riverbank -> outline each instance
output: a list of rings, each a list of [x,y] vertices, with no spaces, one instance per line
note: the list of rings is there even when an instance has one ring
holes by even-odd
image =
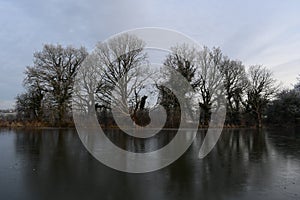
[[[75,123],[67,123],[62,126],[55,126],[45,122],[35,121],[6,121],[0,120],[0,127],[7,128],[16,128],[20,127],[29,128],[41,128],[45,127],[54,128],[58,128],[62,127],[64,128],[75,127],[74,124]]]
[[[5,128],[74,128],[75,126],[73,122],[65,123],[64,125],[58,126],[50,124],[45,122],[35,121],[6,121],[0,120],[0,127]],[[231,129],[230,128],[234,129],[239,128],[255,128],[255,126],[236,125],[232,124],[226,124],[222,127]],[[119,129],[119,127],[115,125],[110,125],[105,129]],[[207,125],[199,125],[200,130],[201,129],[205,129],[210,127]],[[101,126],[104,127],[104,126],[105,125]]]
[[[73,122],[64,123],[63,125],[54,125],[46,122],[34,121],[15,121],[17,120],[8,121],[0,120],[0,128],[75,128],[75,126]],[[228,129],[238,129],[243,128],[256,129],[256,125],[242,125],[230,124],[226,124],[222,127]],[[269,128],[275,128],[273,127],[283,128],[296,127],[300,126],[300,124],[265,124],[264,127]],[[105,129],[118,129],[120,128],[116,125],[110,125]],[[207,125],[201,125],[201,124],[197,127],[200,129],[206,129],[210,127]],[[105,125],[101,126],[104,127],[104,126]]]

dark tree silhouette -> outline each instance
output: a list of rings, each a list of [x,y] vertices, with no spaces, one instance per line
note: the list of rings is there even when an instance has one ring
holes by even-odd
[[[70,106],[70,101],[73,90],[73,85],[75,76],[80,65],[83,61],[87,55],[86,49],[82,47],[78,49],[69,46],[65,48],[60,45],[48,45],[44,45],[43,50],[38,52],[34,53],[34,65],[26,68],[25,74],[26,78],[24,82],[26,87],[31,88],[32,91],[41,90],[44,94],[43,104],[48,107],[48,114],[52,110],[52,115],[54,115],[54,122],[58,125],[63,125],[67,113]]]
[[[147,97],[148,96],[143,96],[141,100],[140,106],[140,110],[144,110],[145,105]]]
[[[248,77],[250,85],[249,86],[247,90],[247,98],[245,104],[246,109],[253,115],[256,122],[256,127],[261,128],[262,127],[263,113],[265,110],[268,103],[278,90],[278,85],[276,85],[276,81],[273,77],[272,72],[268,69],[262,66],[258,65],[254,66],[250,66],[249,73]]]

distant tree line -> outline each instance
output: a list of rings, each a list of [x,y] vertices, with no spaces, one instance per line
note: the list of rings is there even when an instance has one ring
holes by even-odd
[[[278,125],[283,125],[281,124],[290,125],[295,125],[295,124],[299,125],[300,123],[300,78],[298,78],[298,82],[294,87],[293,89],[286,89],[281,91],[277,93],[275,99],[269,103],[266,110],[266,114],[267,118],[266,122]]]
[[[94,51],[89,55],[84,47],[76,48],[69,46],[65,47],[50,44],[44,45],[43,49],[33,54],[33,65],[26,68],[24,82],[25,92],[16,97],[16,108],[19,120],[28,121],[41,121],[54,126],[63,126],[67,124],[72,124],[71,105],[75,76],[78,76],[89,97],[86,103],[88,111],[97,111],[100,122],[107,125],[114,124],[111,112],[112,101],[120,106],[121,110],[128,111],[134,121],[142,118],[149,111],[145,106],[146,96],[141,92],[145,86],[141,84],[129,84],[132,79],[147,73],[140,71],[139,66],[148,62],[148,57],[144,50],[145,42],[133,35],[123,34],[105,43],[99,42]],[[249,66],[247,69],[241,61],[231,59],[224,55],[220,49],[204,47],[200,50],[185,44],[171,48],[171,52],[166,57],[163,65],[175,70],[184,76],[198,96],[197,100],[200,111],[200,126],[208,125],[216,96],[215,91],[221,85],[223,86],[227,109],[226,124],[234,126],[251,126],[262,127],[263,123],[290,124],[295,124],[299,122],[300,112],[300,81],[293,89],[280,91],[279,87],[270,70],[262,65]],[[162,105],[165,109],[168,117],[166,126],[173,127],[180,123],[180,106],[177,98],[168,88],[157,85],[159,92],[158,104]],[[111,91],[120,79],[122,85],[119,89],[119,95],[116,99]],[[86,70],[79,70],[80,67],[86,67]],[[145,120],[150,120],[145,116]]]

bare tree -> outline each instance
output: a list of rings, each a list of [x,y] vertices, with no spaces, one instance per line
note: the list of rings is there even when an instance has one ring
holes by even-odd
[[[94,113],[95,110],[97,106],[96,102],[100,100],[97,97],[97,91],[105,87],[105,84],[103,80],[103,73],[101,70],[99,61],[95,53],[91,53],[84,61],[81,65],[76,77],[76,81],[74,87],[73,102],[74,108],[72,109],[78,109],[83,112],[90,114]]]
[[[30,67],[27,67],[25,74],[26,75],[25,84],[26,86],[35,88],[37,84],[40,90],[47,94],[47,101],[52,103],[49,103],[55,111],[54,113],[57,113],[56,120],[57,124],[61,125],[65,119],[65,116],[69,107],[70,107],[70,102],[74,80],[76,74],[79,66],[83,61],[87,55],[86,49],[82,47],[78,49],[74,48],[70,46],[64,48],[60,45],[44,45],[43,50],[38,52],[34,53],[34,65]]]
[[[229,119],[227,119],[231,122],[238,122],[239,120],[240,109],[243,99],[244,91],[247,89],[248,85],[248,81],[246,73],[245,68],[241,61],[230,60],[229,58],[225,58],[223,63],[220,68],[223,77],[224,89],[226,90],[227,108],[227,114],[229,115]]]
[[[101,102],[118,109],[118,111],[126,116],[130,115],[133,116],[137,110],[139,102],[141,101],[142,91],[145,87],[146,82],[152,74],[148,69],[147,55],[144,51],[145,43],[140,39],[134,35],[126,34],[122,34],[107,41],[98,43],[95,50],[95,56],[97,57],[99,64],[99,70],[103,73],[102,80],[105,84],[98,88],[97,94]]]
[[[266,108],[267,104],[277,92],[279,87],[280,86],[276,85],[276,81],[273,77],[272,72],[268,69],[260,65],[255,65],[257,66],[251,66],[249,69],[248,74],[249,82],[249,86],[247,90],[246,109],[252,113],[254,115],[257,127],[262,127],[262,121],[264,109]]]
[[[206,125],[210,118],[211,111],[213,104],[217,102],[219,96],[222,95],[219,93],[223,91],[219,89],[223,83],[222,75],[220,69],[223,63],[223,56],[221,50],[218,48],[214,48],[211,50],[206,47],[201,51],[199,52],[198,57],[199,70],[198,79],[199,83],[198,90],[200,94],[199,104],[201,109],[201,119]]]

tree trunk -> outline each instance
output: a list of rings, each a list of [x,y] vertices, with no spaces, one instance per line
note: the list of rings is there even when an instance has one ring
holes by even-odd
[[[261,113],[257,113],[257,128],[262,128],[262,117]]]

